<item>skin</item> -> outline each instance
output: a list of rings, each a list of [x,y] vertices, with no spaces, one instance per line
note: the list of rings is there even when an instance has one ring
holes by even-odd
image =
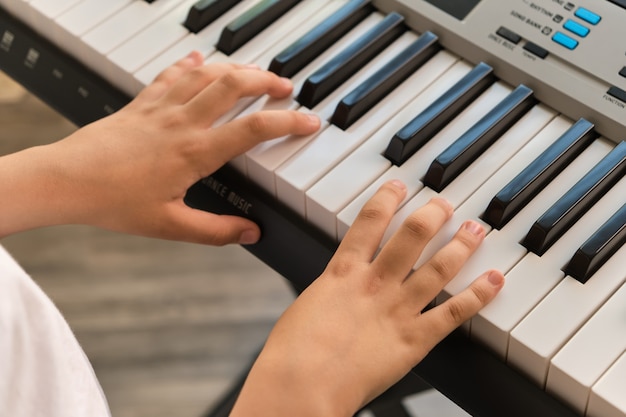
[[[233,158],[262,142],[287,135],[310,135],[320,128],[319,118],[294,111],[267,111],[255,113],[217,127],[211,126],[242,97],[265,95],[280,99],[293,93],[290,81],[254,67],[223,63],[203,67],[201,54],[194,52],[166,70],[125,108],[80,130],[58,142],[0,157],[0,194],[12,196],[0,204],[0,237],[39,227],[64,224],[84,224],[132,234],[213,245],[256,243],[261,234],[258,226],[245,218],[222,216],[188,208],[182,201],[188,188]],[[422,314],[423,310],[455,275],[484,239],[484,229],[474,221],[466,221],[450,242],[417,270],[412,270],[424,247],[454,212],[446,201],[436,198],[409,216],[384,247],[379,250],[383,235],[406,192],[406,187],[396,180],[386,184],[367,202],[323,274],[290,306],[278,321],[249,376],[231,416],[350,416],[409,372],[444,337],[490,302],[502,287],[505,279],[499,271],[487,271],[464,291]]]
[[[13,197],[3,202],[0,214],[0,237],[32,228],[62,224],[86,224],[117,231],[152,237],[216,245],[232,243],[254,244],[259,238],[260,231],[257,225],[246,219],[230,216],[219,216],[187,207],[183,201],[186,190],[198,180],[213,172],[229,160],[263,141],[286,135],[307,135],[319,129],[319,119],[294,111],[259,112],[212,129],[211,124],[243,97],[266,94],[280,99],[292,93],[292,83],[271,73],[253,67],[230,64],[202,66],[202,54],[194,53],[166,70],[128,105],[115,114],[84,127],[63,140],[44,146],[32,148],[0,158],[0,190]]]
[[[424,247],[452,214],[452,209],[446,201],[436,198],[409,216],[376,256],[385,229],[407,190],[402,183],[391,182],[384,185],[364,207],[323,274],[307,288],[278,321],[248,378],[231,416],[235,417],[255,415],[282,416],[351,416],[409,372],[440,341],[453,330],[470,318],[495,297],[504,284],[503,275],[497,271],[488,271],[473,282],[466,290],[422,314],[427,305],[455,275],[484,239],[484,229],[474,221],[465,222],[450,242],[428,261],[412,273],[412,268]]]

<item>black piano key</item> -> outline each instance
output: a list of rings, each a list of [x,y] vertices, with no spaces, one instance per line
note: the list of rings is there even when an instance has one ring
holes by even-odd
[[[594,204],[617,182],[626,174],[626,142],[621,142],[550,208],[535,222],[522,243],[528,249],[541,257],[553,244],[561,236]]]
[[[389,14],[380,22],[363,36],[345,49],[314,73],[305,81],[297,98],[298,102],[304,106],[312,108],[320,102],[340,85],[353,75],[385,48],[404,33],[408,29],[404,24],[404,18],[399,14],[394,12]]]
[[[351,0],[345,5],[276,56],[269,65],[269,70],[283,77],[291,77],[311,62],[337,40],[344,35],[375,10],[370,0]]]
[[[527,112],[537,102],[533,96],[533,91],[524,85],[520,85],[436,158],[431,164],[423,180],[424,184],[437,192],[441,191],[451,182]]]
[[[192,32],[196,33],[200,31],[242,0],[198,0],[190,9],[183,25]]]
[[[254,6],[233,21],[224,28],[217,43],[217,49],[229,56],[230,55],[251,39],[264,30],[278,18],[284,14],[301,1],[299,0],[263,0]]]
[[[498,230],[504,227],[509,221],[574,159],[598,136],[594,129],[594,125],[585,119],[580,119],[576,123],[512,180],[491,200],[482,218],[487,223]]]
[[[338,127],[345,130],[398,86],[441,49],[437,41],[437,36],[430,32],[426,32],[382,68],[362,83],[339,102],[330,121]]]
[[[401,165],[426,143],[440,130],[462,111],[466,106],[489,87],[495,80],[492,67],[484,63],[480,63],[440,97],[394,135],[383,155],[396,165]]]
[[[580,247],[563,270],[565,274],[569,275],[584,284],[614,253],[626,243],[626,203]]]

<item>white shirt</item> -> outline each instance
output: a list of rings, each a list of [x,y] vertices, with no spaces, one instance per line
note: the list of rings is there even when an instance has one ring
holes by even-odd
[[[0,417],[109,417],[110,413],[104,395],[91,366],[64,318],[52,302],[5,250],[0,245]]]

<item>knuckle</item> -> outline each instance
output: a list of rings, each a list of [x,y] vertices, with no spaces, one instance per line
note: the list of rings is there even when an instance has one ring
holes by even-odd
[[[169,84],[175,80],[176,78],[176,74],[179,72],[174,68],[170,68],[163,71],[157,75],[154,79],[152,84],[158,84],[162,83],[165,84]]]
[[[267,118],[260,113],[254,113],[248,117],[246,122],[247,128],[252,134],[257,135],[263,135],[270,129],[270,124]]]
[[[188,114],[182,111],[171,111],[166,114],[161,116],[161,122],[164,128],[176,128],[181,126],[185,126],[189,123],[189,119]]]
[[[289,126],[289,130],[292,130],[308,123],[307,116],[301,112],[297,111],[290,110],[281,114],[284,119],[282,125]]]
[[[384,218],[384,211],[382,206],[373,202],[363,207],[358,216],[363,220],[368,221],[375,221]]]
[[[478,243],[474,236],[472,236],[468,233],[463,233],[456,236],[455,238],[460,245],[461,249],[465,251],[466,253],[470,253],[474,251],[478,245],[476,244]]]
[[[446,315],[449,321],[456,326],[462,325],[461,324],[468,319],[467,310],[464,304],[462,304],[458,299],[450,298],[445,304],[446,308],[445,309]]]
[[[392,199],[398,202],[399,203],[404,198],[405,194],[405,192],[401,190],[398,186],[395,186],[390,183],[386,183],[379,189],[379,193],[384,194],[384,193],[389,194],[388,198]]]
[[[403,227],[415,238],[419,240],[426,239],[430,238],[434,233],[434,228],[427,219],[421,216],[413,215],[409,215],[404,222]]]
[[[327,270],[331,275],[339,277],[344,276],[348,276],[354,268],[354,264],[350,261],[345,259],[332,259],[334,260],[327,265]]]
[[[454,239],[463,246],[462,247],[469,251],[473,251],[478,247],[484,236],[484,231],[470,231],[470,228],[467,227],[467,224],[464,224],[462,228],[456,233]]]
[[[212,76],[209,68],[205,67],[198,67],[190,70],[186,76],[189,82],[193,84],[207,84],[211,82]]]
[[[490,298],[490,293],[483,286],[475,284],[473,284],[470,288],[474,296],[478,301],[481,306],[485,305],[489,302]]]
[[[236,72],[230,71],[223,74],[219,79],[219,81],[228,91],[233,90],[239,90],[241,87],[241,83],[238,77]]]
[[[453,267],[449,261],[440,257],[433,257],[427,264],[436,277],[441,281],[447,281],[450,276],[452,275],[453,271]]]

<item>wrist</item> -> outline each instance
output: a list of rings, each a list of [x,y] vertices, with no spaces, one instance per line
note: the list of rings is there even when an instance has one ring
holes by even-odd
[[[288,353],[274,355],[262,352],[250,372],[230,417],[241,417],[253,415],[265,415],[275,417],[297,415],[301,417],[352,417],[361,407],[363,402],[358,391],[359,384],[349,384],[345,382],[346,374],[337,374],[346,371],[312,357],[304,359]]]

